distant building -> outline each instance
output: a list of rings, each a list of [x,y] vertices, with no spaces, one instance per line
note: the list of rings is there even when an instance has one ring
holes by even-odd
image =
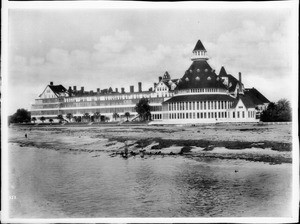
[[[227,73],[224,67],[222,67],[218,76],[208,63],[207,51],[199,39],[193,51],[192,63],[181,79],[172,79],[167,70],[162,77],[160,76],[157,83],[147,91],[142,91],[142,83],[138,82],[138,91],[134,91],[134,86],[130,86],[130,92],[125,92],[123,87],[120,92],[117,87],[115,91],[111,88],[101,90],[98,88],[96,92],[92,91],[84,91],[84,86],[78,91],[76,85],[72,88],[67,89],[61,85],[53,85],[53,81],[49,84],[32,106],[31,112],[32,116],[50,118],[55,119],[60,113],[65,118],[67,114],[71,114],[75,118],[81,118],[86,114],[90,115],[92,120],[94,114],[98,112],[102,115],[102,120],[108,119],[112,121],[114,112],[119,114],[119,120],[125,119],[125,113],[128,112],[132,115],[131,119],[134,119],[137,115],[134,108],[137,102],[142,98],[148,98],[151,108],[151,113],[152,123],[163,124],[211,123],[224,122],[257,122],[261,111],[266,108],[269,102],[259,91],[254,88],[250,89],[245,89],[242,80],[242,76],[239,72],[239,80]]]

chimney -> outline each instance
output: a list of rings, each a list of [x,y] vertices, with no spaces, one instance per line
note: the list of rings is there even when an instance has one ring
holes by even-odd
[[[77,91],[77,87],[75,86],[73,86],[73,90],[76,92]]]
[[[134,91],[134,86],[130,86],[130,93],[133,93]]]
[[[84,90],[84,87],[81,87],[81,91],[83,94]]]
[[[156,88],[157,84],[158,83],[154,83],[154,90]]]
[[[97,93],[100,93],[100,88],[97,88]]]
[[[50,83],[51,87],[53,84],[52,80]]]
[[[121,91],[122,94],[125,93],[125,90],[122,86]]]
[[[142,83],[140,82],[138,82],[138,91],[141,92],[142,92]]]
[[[159,82],[163,79],[161,78],[163,77],[159,76]]]
[[[242,85],[242,76],[240,71],[239,73],[239,93],[243,94]]]
[[[115,88],[115,92],[118,93],[118,88]]]

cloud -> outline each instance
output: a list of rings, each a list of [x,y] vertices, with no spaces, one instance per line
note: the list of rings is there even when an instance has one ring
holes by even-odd
[[[259,70],[275,70],[283,67],[287,69],[291,67],[290,60],[291,62],[290,53],[291,47],[287,41],[288,37],[279,30],[269,31],[262,25],[257,24],[251,21],[243,21],[241,27],[221,34],[215,43],[208,43],[207,47],[210,53],[214,55],[213,62],[219,64],[232,67],[235,73],[242,70],[247,71],[255,70],[259,73]],[[282,75],[276,72],[272,75]]]
[[[126,49],[128,42],[129,42],[133,39],[131,35],[128,31],[122,31],[116,30],[113,35],[102,36],[100,39],[99,43],[97,43],[94,47],[95,50],[102,53],[119,53]]]
[[[139,81],[152,83],[167,70],[174,72],[173,78],[181,76],[190,62],[187,56],[193,46],[186,46],[182,45],[174,46],[168,46],[158,43],[154,48],[149,49],[143,45],[135,43],[135,38],[127,31],[122,31],[116,30],[113,34],[100,37],[99,42],[94,44],[93,48],[89,50],[73,49],[75,50],[68,50],[57,48],[52,48],[42,57],[35,57],[33,56],[28,58],[18,55],[14,57],[15,64],[15,68],[10,78],[13,85],[21,82],[26,86],[30,86],[34,83],[44,83],[45,85],[50,81],[67,85],[89,85],[89,88],[106,88],[110,86],[120,87],[119,85],[129,86]]]

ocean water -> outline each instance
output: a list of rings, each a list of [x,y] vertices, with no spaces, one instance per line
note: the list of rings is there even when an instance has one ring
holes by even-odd
[[[291,164],[270,165],[266,163],[240,160],[230,160],[194,158],[189,158],[181,156],[154,156],[146,158],[132,157],[125,159],[118,157],[109,157],[107,153],[66,152],[26,147],[20,147],[16,144],[9,144],[10,194],[16,197],[10,201],[10,218],[85,218],[108,217],[286,217],[291,216],[291,197],[292,188],[291,184],[292,168]]]

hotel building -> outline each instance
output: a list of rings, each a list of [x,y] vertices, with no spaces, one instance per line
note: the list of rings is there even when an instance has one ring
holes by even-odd
[[[208,63],[207,51],[199,39],[193,51],[192,63],[183,76],[179,79],[172,79],[169,73],[165,72],[163,76],[158,78],[158,83],[154,83],[153,87],[146,91],[142,91],[142,83],[138,82],[138,90],[134,92],[134,86],[130,86],[130,92],[125,92],[124,88],[114,90],[111,88],[95,91],[85,91],[83,86],[79,91],[76,86],[67,89],[61,85],[54,85],[52,81],[44,90],[35,101],[31,109],[31,115],[39,120],[42,117],[56,119],[59,114],[66,118],[67,114],[72,114],[72,120],[81,120],[87,114],[90,116],[92,121],[95,113],[101,114],[101,120],[114,121],[115,120],[114,114],[119,114],[118,121],[126,121],[125,113],[129,112],[131,116],[130,120],[137,118],[137,114],[135,110],[135,105],[143,98],[148,98],[150,106],[152,122],[149,124],[174,124],[232,122],[255,122],[259,121],[259,113],[266,108],[269,102],[259,91],[254,88],[249,89],[245,88],[242,82],[242,76],[239,72],[239,80],[227,73],[224,67],[222,67],[218,76]]]

